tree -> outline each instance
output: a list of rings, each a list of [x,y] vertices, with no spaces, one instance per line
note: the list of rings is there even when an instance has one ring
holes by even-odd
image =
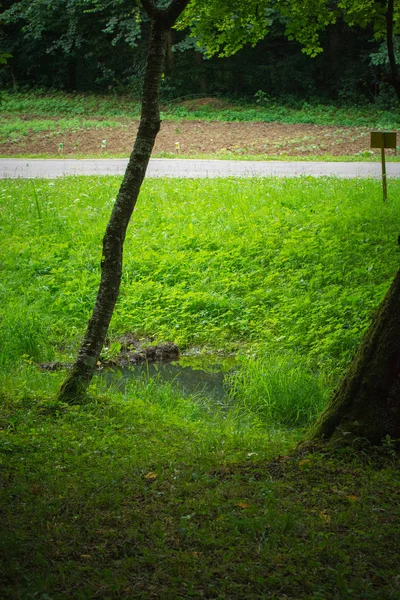
[[[142,0],[142,4],[151,19],[151,31],[143,86],[141,118],[135,144],[103,238],[103,254],[101,264],[101,278],[94,309],[76,360],[59,392],[59,399],[63,401],[77,401],[82,397],[93,376],[95,368],[105,341],[108,328],[118,296],[122,272],[123,246],[128,225],[139,194],[157,134],[160,128],[159,92],[163,69],[168,32],[190,0],[174,0],[164,9],[158,8],[152,0]]]
[[[196,38],[189,38],[188,31],[172,32],[161,91],[170,98],[201,92],[206,94],[225,93],[236,95],[254,95],[261,88],[273,96],[317,96],[324,100],[344,94],[347,98],[357,97],[369,89],[373,96],[376,89],[376,75],[390,70],[386,50],[378,52],[379,40],[373,42],[371,29],[352,31],[341,19],[321,35],[321,46],[325,48],[313,62],[307,54],[299,53],[299,42],[288,40],[289,31],[283,34],[289,23],[299,21],[289,17],[296,8],[286,7],[286,16],[283,3],[273,4],[265,11],[266,1],[255,3],[250,0],[248,4],[250,14],[253,6],[258,7],[255,32],[247,17],[247,5],[236,2],[234,12],[228,13],[232,3],[224,3],[227,25],[234,23],[235,27],[230,33],[237,43],[249,36],[262,38],[255,49],[248,46],[241,51],[222,59],[215,55],[213,60],[204,60],[203,49],[196,46]],[[8,87],[11,83],[16,91],[19,85],[43,89],[96,90],[140,93],[143,77],[150,26],[149,18],[138,2],[122,0],[3,0],[4,7],[0,12],[0,50],[14,54],[6,69],[0,70],[0,87]],[[221,8],[218,3],[213,0],[205,4],[211,20],[214,12],[216,21]],[[331,17],[313,6],[319,12],[318,27],[322,31],[325,19]],[[366,57],[370,50],[377,52],[369,65]],[[158,0],[158,7],[165,8],[166,0]]]
[[[1,51],[0,54],[0,65],[5,65],[7,64],[9,59],[13,57],[12,56],[10,53],[6,53]],[[2,97],[0,94],[0,104],[2,101]],[[0,9],[2,5],[0,2]]]
[[[375,2],[372,0],[342,0],[339,5],[343,9],[346,20],[350,25],[357,25],[364,27],[370,24],[374,27],[374,37],[378,40],[385,40],[387,49],[389,72],[382,74],[382,80],[390,84],[394,89],[400,102],[400,77],[396,60],[395,45],[394,36],[400,33],[400,4],[399,0],[384,0],[380,2]]]
[[[400,0],[341,0],[334,2],[326,0],[249,0],[245,3],[240,0],[234,0],[228,3],[223,0],[215,0],[211,3],[205,3],[200,0],[192,0],[188,9],[179,21],[178,28],[190,27],[193,35],[197,37],[199,45],[205,46],[208,56],[215,54],[222,56],[230,56],[249,43],[254,45],[267,34],[274,20],[283,19],[285,23],[285,33],[288,39],[294,39],[301,43],[306,54],[314,56],[322,52],[319,34],[342,17],[349,26],[372,27],[377,40],[385,39],[390,70],[381,78],[393,86],[400,101],[400,79],[394,47],[394,36],[400,33]]]

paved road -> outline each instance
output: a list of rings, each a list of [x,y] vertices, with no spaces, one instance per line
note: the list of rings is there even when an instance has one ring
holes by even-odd
[[[152,159],[147,170],[147,177],[204,178],[237,176],[238,177],[293,177],[308,175],[316,177],[327,176],[334,176],[342,178],[368,178],[381,176],[381,163],[357,162],[335,162],[329,163],[321,162],[241,161],[217,160],[165,159]],[[127,159],[85,159],[81,160],[67,159],[0,159],[0,178],[55,178],[68,175],[120,175],[124,173],[127,163]],[[400,177],[400,163],[387,163],[387,173],[389,177]]]

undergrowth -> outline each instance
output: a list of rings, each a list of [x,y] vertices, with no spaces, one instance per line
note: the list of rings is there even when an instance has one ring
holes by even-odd
[[[147,180],[127,234],[121,293],[111,327],[111,337],[128,331],[174,341],[184,349],[193,346],[222,348],[226,351],[264,346],[275,352],[299,352],[317,364],[342,368],[350,357],[397,269],[399,216],[395,198],[400,183],[389,181],[389,203],[382,203],[380,183],[372,180],[302,179],[217,180]],[[3,364],[25,354],[32,358],[46,360],[56,355],[71,357],[92,308],[98,282],[102,237],[121,179],[117,177],[75,177],[54,181],[2,181],[0,185],[2,246],[1,329]]]
[[[160,388],[129,402],[117,394],[103,395],[99,388],[85,406],[68,406],[54,401],[51,397],[13,393],[2,396],[0,419],[0,504],[2,512],[0,543],[1,599],[82,600],[132,598],[170,600],[197,598],[248,600],[267,598],[274,600],[398,600],[399,475],[398,458],[387,448],[379,453],[327,452],[322,448],[314,452],[275,458],[286,451],[290,439],[243,427],[241,432],[222,421],[186,408],[186,418],[181,419],[169,406],[158,407],[149,397],[169,393]]]

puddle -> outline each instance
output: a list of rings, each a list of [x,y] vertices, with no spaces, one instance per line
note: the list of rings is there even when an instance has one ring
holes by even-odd
[[[236,364],[235,357],[222,357],[213,355],[200,357],[188,356],[181,356],[180,360],[172,362],[143,363],[125,367],[118,367],[108,368],[101,371],[101,376],[108,383],[118,387],[123,392],[127,384],[131,378],[145,379],[152,378],[156,379],[161,383],[171,383],[185,395],[201,395],[221,402],[226,392],[225,376],[232,371]]]

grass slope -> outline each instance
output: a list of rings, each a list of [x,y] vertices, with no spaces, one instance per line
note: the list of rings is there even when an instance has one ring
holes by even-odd
[[[313,364],[342,369],[351,356],[398,267],[399,207],[393,200],[398,195],[399,181],[389,181],[389,203],[382,203],[379,181],[300,178],[255,180],[147,180],[127,235],[121,294],[111,326],[111,337],[128,331],[174,341],[182,347],[205,346],[231,351],[256,345],[278,353],[289,351],[306,355]],[[70,357],[90,313],[99,279],[101,240],[121,179],[76,177],[53,181],[3,181],[0,185],[2,248],[2,286],[0,290],[3,319],[0,334],[4,350],[2,361],[17,360],[24,353],[36,362],[60,355]]]

